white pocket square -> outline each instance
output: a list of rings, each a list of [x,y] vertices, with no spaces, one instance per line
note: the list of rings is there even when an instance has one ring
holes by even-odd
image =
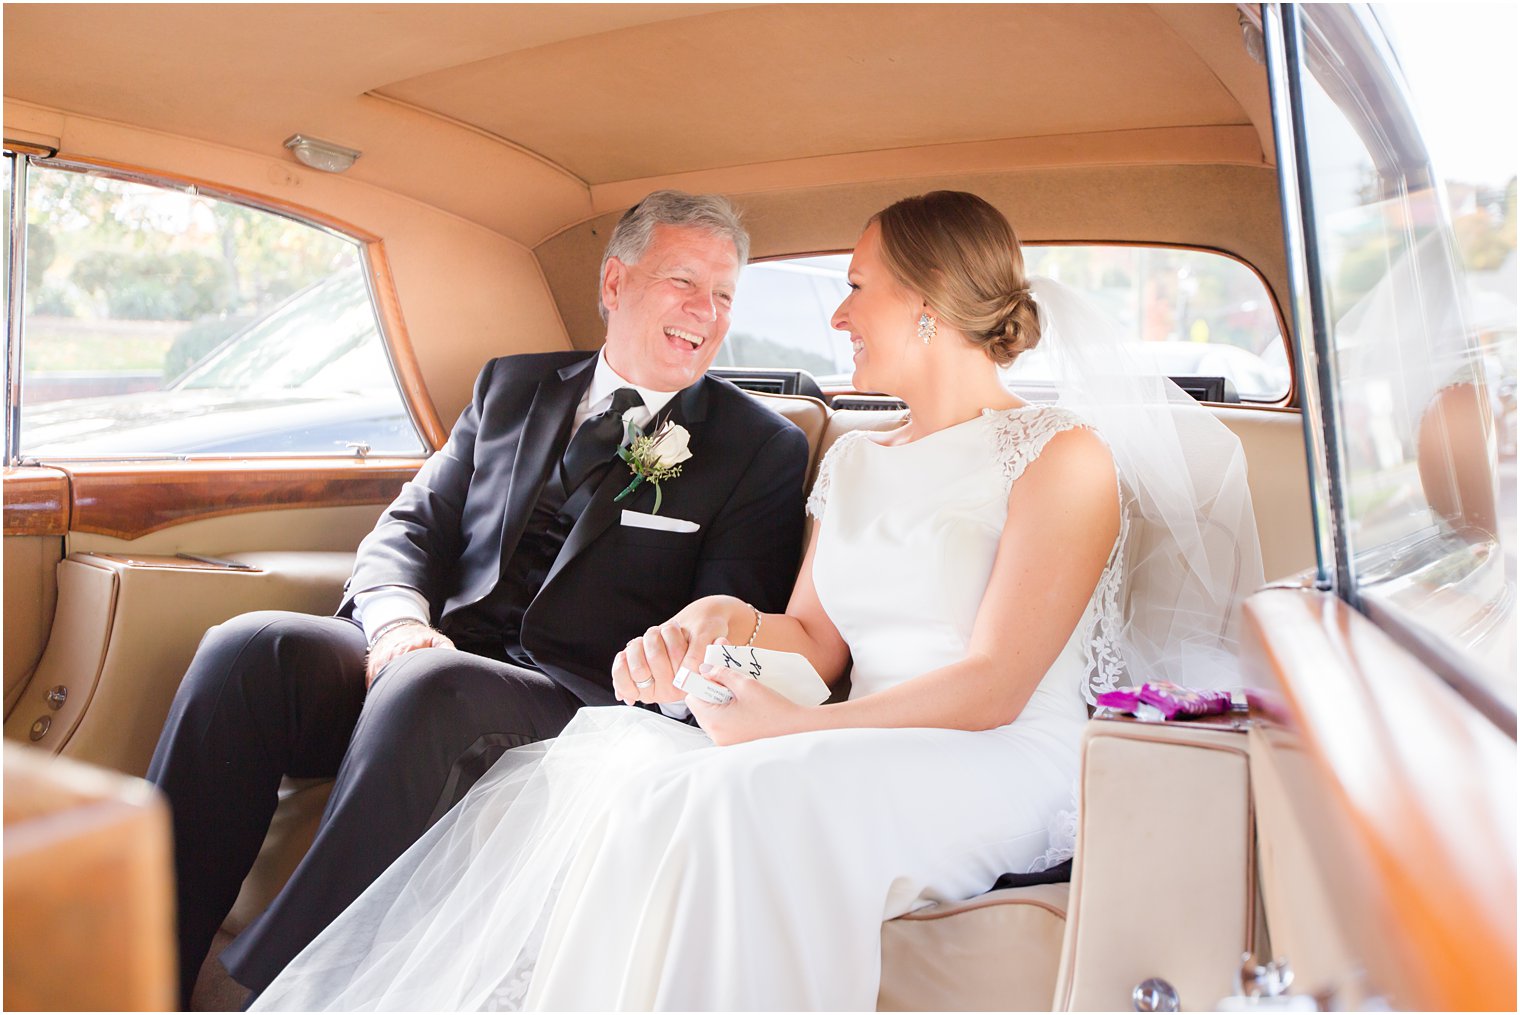
[[[692,521],[627,510],[623,510],[621,516],[621,524],[626,526],[682,533],[692,533],[699,530],[700,525]]]

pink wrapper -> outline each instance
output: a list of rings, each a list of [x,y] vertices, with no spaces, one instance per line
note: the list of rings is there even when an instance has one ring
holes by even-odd
[[[1139,697],[1142,702],[1158,709],[1168,721],[1179,717],[1188,718],[1227,713],[1232,707],[1231,696],[1228,691],[1184,688],[1166,681],[1146,682],[1140,690]]]
[[[1133,713],[1141,701],[1141,688],[1127,687],[1103,693],[1097,696],[1096,705]]]
[[[1131,713],[1150,720],[1169,720],[1226,713],[1231,710],[1231,694],[1225,691],[1184,688],[1169,682],[1156,681],[1146,683],[1138,687],[1122,688],[1100,694],[1095,701],[1098,705]]]

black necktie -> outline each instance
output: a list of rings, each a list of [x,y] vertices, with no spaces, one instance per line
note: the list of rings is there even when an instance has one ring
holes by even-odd
[[[563,482],[567,492],[573,492],[599,467],[609,464],[624,436],[623,416],[627,409],[643,405],[642,396],[634,389],[625,387],[617,390],[608,409],[583,422],[566,449],[561,465]]]

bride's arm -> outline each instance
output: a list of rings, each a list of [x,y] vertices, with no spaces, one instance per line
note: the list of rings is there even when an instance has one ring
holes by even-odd
[[[724,706],[694,706],[693,710],[718,743],[727,743],[813,729],[849,727],[935,727],[973,730],[995,728],[1015,719],[1070,637],[1093,592],[1118,535],[1120,516],[1115,469],[1107,448],[1093,432],[1081,428],[1056,435],[1013,486],[1008,499],[1008,514],[965,658],[873,695],[816,708],[797,707],[750,680],[718,678],[736,694],[736,701]],[[805,583],[811,592],[810,572],[792,597],[795,605]]]
[[[612,669],[614,691],[621,701],[681,702],[686,695],[673,684],[676,671],[683,666],[695,670],[702,666],[706,648],[719,639],[743,646],[755,634],[753,644],[765,648],[803,654],[826,683],[833,686],[846,672],[850,657],[849,648],[820,604],[811,578],[819,529],[815,526],[785,614],[760,614],[750,604],[733,596],[715,595],[696,600],[659,627],[650,629],[642,639],[636,639],[616,656]],[[638,685],[645,680],[653,682],[641,690]]]
[[[813,565],[818,539],[818,526],[815,525],[785,614],[760,614],[760,629],[753,643],[758,647],[794,652],[804,655],[823,679],[831,686],[845,674],[850,658],[849,648],[820,604],[813,582]],[[671,623],[678,626],[689,640],[685,657],[679,664],[695,669],[701,665],[706,647],[720,637],[734,644],[746,644],[755,628],[757,612],[750,605],[732,596],[711,596],[694,602],[672,618]]]

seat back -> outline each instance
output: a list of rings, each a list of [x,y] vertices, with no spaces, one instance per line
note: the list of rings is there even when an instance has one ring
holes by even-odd
[[[1264,575],[1269,582],[1285,579],[1314,566],[1314,557],[1309,492],[1300,414],[1296,411],[1271,408],[1210,406],[1210,411],[1241,440],[1248,466],[1248,483],[1260,537]],[[811,456],[806,489],[811,490],[822,458],[839,437],[854,430],[885,431],[902,424],[907,412],[858,409],[832,409],[811,397],[751,392],[753,396],[799,426],[807,437]],[[807,534],[810,538],[812,522],[809,518]]]
[[[1264,575],[1268,582],[1282,580],[1314,566],[1315,557],[1308,477],[1301,414],[1291,409],[1216,407],[1210,409],[1241,441],[1249,468],[1247,479],[1261,543]]]
[[[819,457],[819,449],[830,415],[830,409],[821,401],[810,396],[749,392],[753,397],[800,428],[808,439],[810,463],[816,463]],[[811,484],[811,467],[808,478]]]

